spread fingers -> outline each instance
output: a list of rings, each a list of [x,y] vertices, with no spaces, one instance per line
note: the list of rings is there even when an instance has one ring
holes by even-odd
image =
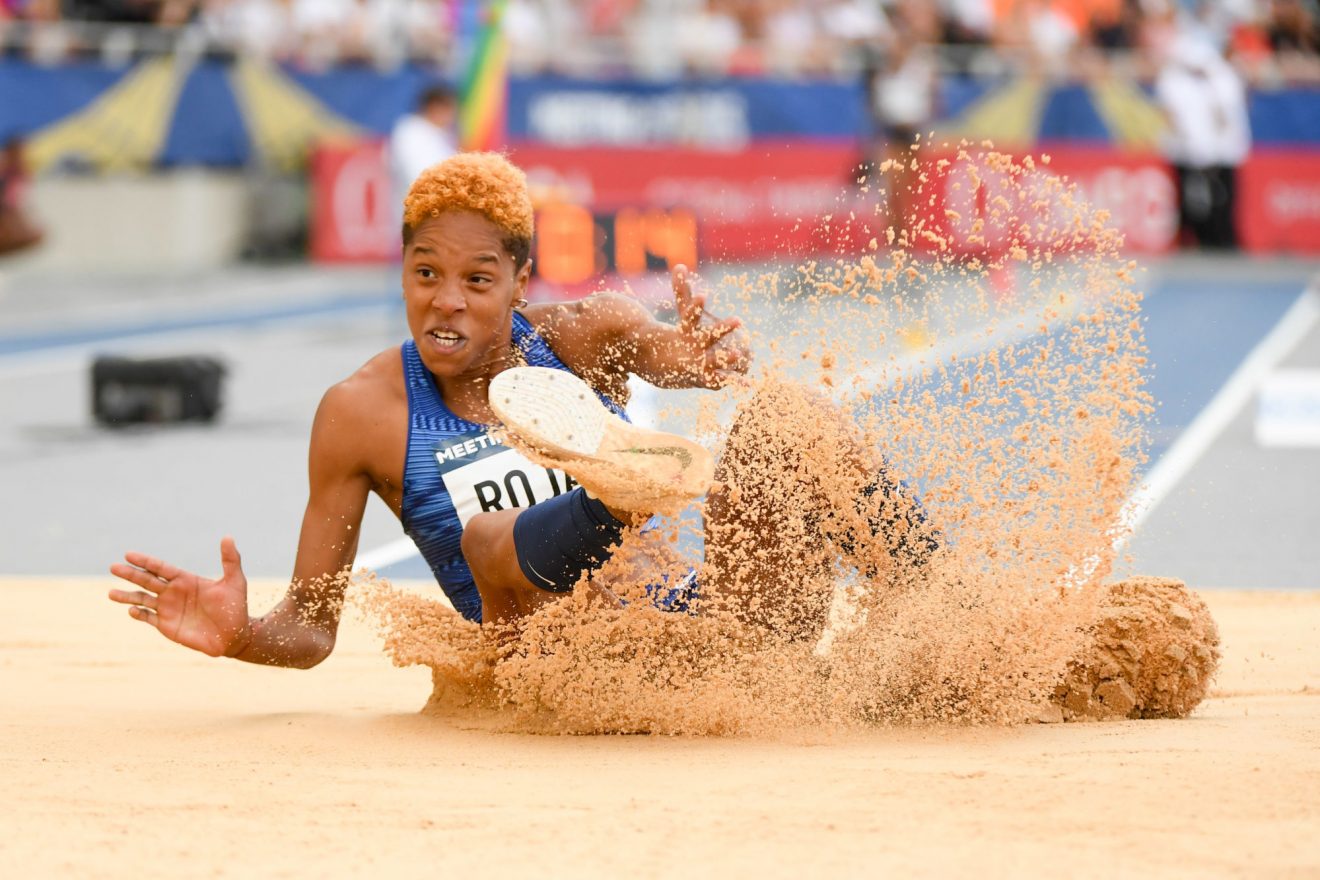
[[[154,611],[157,607],[157,597],[151,593],[140,591],[127,591],[114,589],[109,592],[109,598],[113,601]]]
[[[158,628],[157,624],[158,618],[155,612],[139,606],[131,606],[128,610],[129,615],[136,620],[146,623]]]
[[[166,581],[154,573],[136,566],[117,562],[110,567],[110,572],[117,577],[152,592],[158,592],[166,587]]]
[[[131,565],[144,570],[164,580],[168,581],[179,575],[182,571],[177,567],[158,558],[135,552],[125,553],[125,560]]]

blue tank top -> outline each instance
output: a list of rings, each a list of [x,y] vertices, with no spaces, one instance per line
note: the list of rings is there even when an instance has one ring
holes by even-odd
[[[570,490],[576,483],[565,473],[532,464],[515,451],[489,438],[489,427],[457,416],[446,406],[433,377],[420,358],[413,339],[402,344],[402,359],[409,407],[409,428],[400,519],[406,534],[413,540],[455,609],[467,619],[481,622],[481,599],[460,547],[463,528],[471,517],[482,511],[524,507]],[[527,365],[569,371],[523,315],[513,313],[512,341]],[[601,401],[615,413],[626,418],[622,408],[601,394]]]

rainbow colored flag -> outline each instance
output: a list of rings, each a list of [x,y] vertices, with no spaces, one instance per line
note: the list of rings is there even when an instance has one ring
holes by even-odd
[[[459,116],[459,136],[461,148],[465,150],[497,150],[503,145],[505,138],[507,91],[507,44],[502,27],[506,0],[470,0],[463,11],[473,27],[459,29],[470,33],[470,41],[466,50],[467,60],[462,83]]]

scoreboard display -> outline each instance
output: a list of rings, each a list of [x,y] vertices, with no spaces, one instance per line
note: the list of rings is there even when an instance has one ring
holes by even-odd
[[[622,209],[613,213],[594,213],[583,206],[567,203],[551,203],[537,211],[533,271],[541,278],[552,283],[567,284],[580,283],[602,273],[636,275],[651,271],[665,271],[679,263],[692,267],[698,260],[696,215],[686,209]]]

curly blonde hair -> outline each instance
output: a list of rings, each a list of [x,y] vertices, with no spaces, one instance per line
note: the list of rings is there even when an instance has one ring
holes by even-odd
[[[514,258],[515,266],[520,267],[528,260],[534,230],[533,211],[525,173],[501,154],[492,152],[467,152],[457,154],[428,168],[417,177],[404,200],[403,241],[405,247],[410,243],[417,228],[427,220],[449,210],[470,210],[483,215],[505,233],[503,244]]]

